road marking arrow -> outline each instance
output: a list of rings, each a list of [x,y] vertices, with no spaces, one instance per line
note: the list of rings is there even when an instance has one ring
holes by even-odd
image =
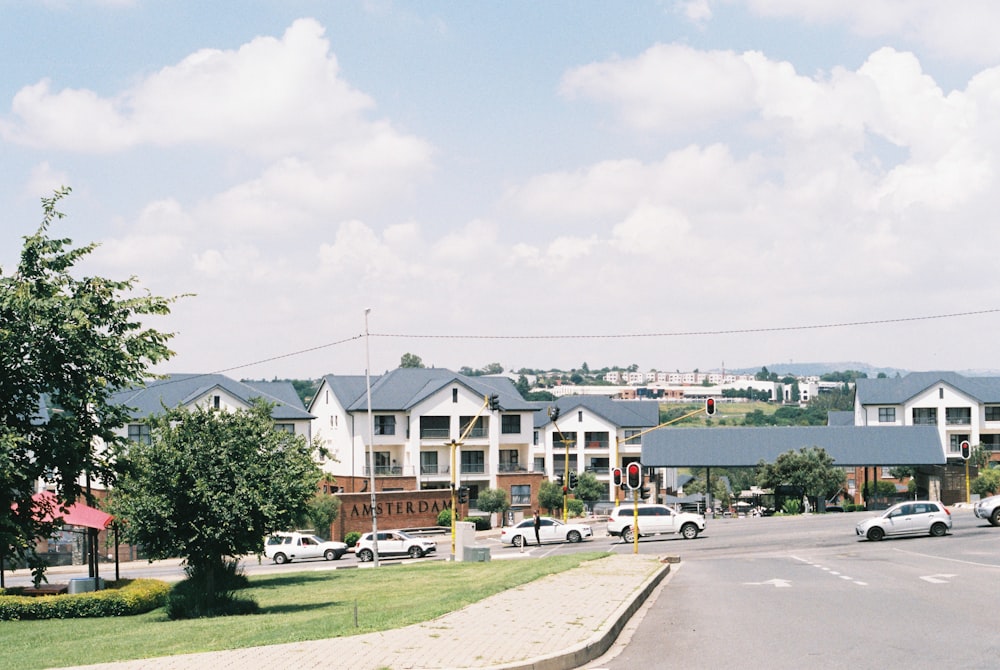
[[[942,584],[949,583],[949,580],[957,576],[958,575],[952,574],[937,574],[935,575],[923,576],[919,578],[930,583],[938,584]]]
[[[777,588],[786,588],[791,586],[790,581],[782,579],[775,578],[767,581],[761,582],[748,582],[743,584],[748,585],[772,585]]]

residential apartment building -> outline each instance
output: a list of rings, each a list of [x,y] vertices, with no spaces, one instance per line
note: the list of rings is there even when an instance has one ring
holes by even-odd
[[[512,505],[525,508],[535,502],[542,475],[532,470],[532,445],[534,417],[539,405],[524,400],[508,377],[465,376],[446,369],[402,368],[366,380],[364,376],[326,375],[308,409],[314,416],[314,436],[317,444],[325,447],[329,456],[320,462],[322,469],[336,479],[344,492],[365,492],[373,479],[376,491],[448,489],[453,485],[468,487],[473,500],[483,488],[503,488],[509,491]],[[489,411],[485,400],[496,393],[501,410]],[[369,381],[371,401],[369,413]]]
[[[131,418],[125,433],[132,441],[150,443],[148,418],[162,413],[165,408],[206,408],[221,411],[233,411],[250,408],[254,401],[259,400],[269,403],[276,428],[311,439],[312,415],[306,411],[291,382],[240,382],[220,374],[173,374],[151,381],[143,386],[123,390],[111,396],[111,403],[129,406]]]
[[[572,471],[578,473],[589,472],[608,485],[608,500],[615,500],[616,494],[611,479],[611,469],[641,459],[642,438],[640,434],[659,425],[659,403],[655,401],[623,401],[600,396],[565,396],[536,414],[533,447],[534,469],[543,472],[549,480]],[[558,418],[552,420],[552,408],[558,408]]]
[[[991,453],[991,460],[1000,460],[1000,377],[968,377],[952,372],[915,372],[900,378],[857,379],[854,412],[854,425],[931,425],[936,427],[941,437],[942,449],[948,459],[956,460],[961,458],[960,445],[964,440],[974,447],[978,445]]]

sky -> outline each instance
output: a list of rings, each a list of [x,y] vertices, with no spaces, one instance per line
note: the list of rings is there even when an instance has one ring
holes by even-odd
[[[443,2],[267,0],[0,0],[0,269],[13,273],[24,236],[35,233],[42,218],[41,200],[62,185],[72,189],[50,234],[100,246],[75,269],[80,276],[135,277],[142,291],[178,298],[169,314],[146,324],[171,334],[174,357],[154,370],[161,373],[223,372],[237,379],[304,378],[391,370],[409,352],[431,367],[574,369],[637,365],[640,371],[755,368],[776,363],[857,361],[909,370],[1000,370],[997,252],[1000,248],[1000,2],[989,0],[692,0]]]

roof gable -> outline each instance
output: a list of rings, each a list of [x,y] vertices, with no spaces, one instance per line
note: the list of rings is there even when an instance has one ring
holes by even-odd
[[[902,405],[938,384],[945,384],[966,395],[982,403],[993,403],[1000,402],[1000,377],[968,377],[952,372],[931,371],[911,373],[901,378],[861,379],[856,380],[856,401],[861,405]]]

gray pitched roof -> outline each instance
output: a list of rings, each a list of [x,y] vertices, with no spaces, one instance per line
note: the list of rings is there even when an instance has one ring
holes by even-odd
[[[850,426],[854,425],[854,411],[828,411],[827,426]]]
[[[541,404],[544,410],[535,415],[535,427],[540,428],[551,422],[548,412],[548,407],[555,406],[559,408],[561,417],[557,422],[581,407],[599,416],[615,426],[630,428],[650,428],[659,424],[659,405],[658,401],[615,400],[607,396],[577,395],[575,396],[565,396],[555,401]]]
[[[132,418],[139,419],[162,413],[163,407],[172,408],[188,404],[213,388],[218,388],[247,403],[256,398],[260,398],[274,405],[271,414],[275,420],[309,420],[315,417],[306,411],[290,382],[240,382],[219,374],[176,374],[153,380],[141,387],[133,387],[111,395],[112,403],[125,405],[130,408]]]
[[[371,377],[372,411],[408,411],[415,405],[453,383],[458,383],[466,387],[476,394],[486,397],[495,393],[499,396],[500,405],[503,411],[537,411],[537,405],[523,399],[510,378],[495,376],[467,376],[442,368],[398,368],[382,375]],[[367,411],[367,384],[364,376],[348,376],[328,375],[323,377],[347,411],[357,412]]]
[[[839,466],[880,466],[944,464],[946,460],[936,426],[797,426],[793,427],[676,428],[653,431],[642,439],[642,464],[651,467],[733,467],[754,466],[761,460],[772,463],[783,452],[816,446],[823,447]]]
[[[937,384],[944,383],[981,402],[988,403],[1000,402],[1000,377],[968,377],[952,372],[931,371],[910,373],[901,378],[891,378],[873,379],[861,378],[856,380],[856,399],[860,405],[900,405]]]

